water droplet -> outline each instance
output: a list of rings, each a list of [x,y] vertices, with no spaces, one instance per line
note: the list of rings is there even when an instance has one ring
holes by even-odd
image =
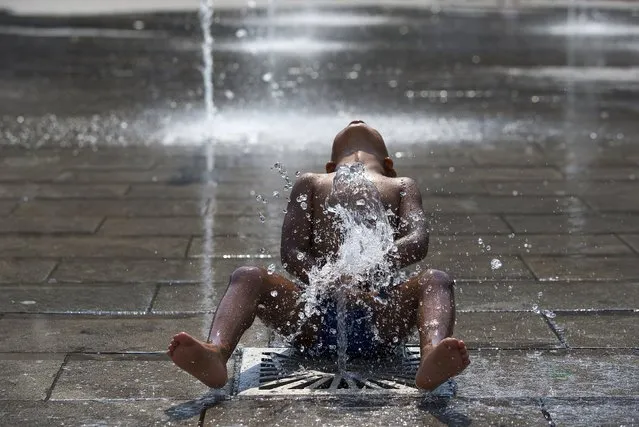
[[[496,270],[501,268],[503,264],[502,263],[500,260],[495,258],[496,259],[492,259],[490,265],[491,263],[491,268],[492,270]]]
[[[542,293],[541,291],[537,294],[538,298],[542,298],[543,296],[543,291]]]
[[[302,194],[297,197],[296,201],[299,203],[303,202],[307,200],[307,196],[306,194]]]
[[[243,38],[247,36],[248,34],[247,30],[242,28],[240,29],[238,29],[235,34],[237,38]]]
[[[535,303],[532,307],[533,312],[537,313],[538,314],[540,313],[539,306],[536,304]]]
[[[308,206],[306,202],[302,202],[301,201],[300,206],[303,209],[301,210],[306,210]]]
[[[272,290],[270,293],[271,296],[273,297],[277,297],[278,295],[278,291],[276,290]]]
[[[266,220],[266,218],[262,212],[258,212],[258,215],[260,222],[264,223]]]
[[[300,171],[296,171],[295,174],[296,177],[300,177],[301,176],[301,172]]]
[[[269,82],[271,81],[273,77],[272,73],[268,72],[262,75],[262,80],[265,82]]]
[[[543,312],[546,317],[552,319],[553,319],[557,316],[556,315],[553,311],[549,310],[544,310]]]
[[[359,199],[356,201],[356,205],[359,206],[364,206],[366,203],[364,199]]]
[[[275,264],[271,263],[268,267],[267,269],[267,273],[270,275],[272,275],[275,271],[276,267]]]
[[[297,259],[299,260],[303,260],[305,258],[305,254],[301,252],[300,251],[297,255]]]
[[[483,240],[482,238],[478,238],[478,243],[479,245],[483,245]]]
[[[273,191],[272,196],[274,198],[279,198],[280,194],[278,191]]]
[[[262,195],[261,194],[257,194],[259,195],[255,195],[257,196],[255,197],[257,202],[262,202],[264,199]]]
[[[407,193],[406,192],[402,190],[402,192],[401,190],[399,194],[400,196],[401,197],[405,197]]]

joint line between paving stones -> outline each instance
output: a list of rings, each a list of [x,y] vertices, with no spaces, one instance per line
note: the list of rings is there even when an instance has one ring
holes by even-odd
[[[105,215],[99,222],[94,230],[92,234],[97,234],[98,232],[103,226],[106,222],[107,221],[107,217]]]
[[[636,254],[639,254],[639,250],[637,250],[617,232],[611,234],[614,236],[624,244],[628,247],[629,247],[632,252]]]
[[[48,283],[50,279],[54,276],[53,275],[57,270],[61,263],[58,259],[53,267],[46,276],[43,281],[43,282]]]
[[[67,353],[61,365],[54,378],[50,388],[48,389],[44,400],[45,402],[49,401],[55,387],[67,364],[70,359],[70,355],[71,354]]]
[[[569,349],[570,347],[566,340],[565,336],[562,329],[555,323],[553,319],[548,316],[544,310],[540,314],[547,324],[551,330],[553,332],[564,348]]]
[[[146,311],[147,314],[151,314],[154,305],[160,290],[161,284],[156,284],[154,292],[151,299],[149,303],[149,305]]]
[[[197,427],[203,427],[207,410],[206,408],[205,408],[201,410],[197,425]]]
[[[123,193],[121,197],[125,197],[129,195],[131,192],[133,188],[133,184],[127,184],[127,188],[126,189]]]
[[[550,413],[546,408],[544,398],[540,398],[539,401],[540,410],[542,414],[542,415],[547,422],[549,427],[555,427],[556,425],[552,419],[552,417]]]
[[[498,214],[497,217],[510,229],[511,233],[516,234],[516,232],[514,228],[506,218],[506,215],[508,214]],[[505,234],[507,233],[502,233]]]
[[[536,281],[540,281],[541,280],[540,278],[526,261],[524,256],[518,254],[514,256],[519,259],[522,263],[532,275],[533,277]]]
[[[189,254],[191,250],[193,243],[193,242],[196,237],[197,236],[190,235],[186,247],[184,255],[184,258],[187,259],[189,258]]]

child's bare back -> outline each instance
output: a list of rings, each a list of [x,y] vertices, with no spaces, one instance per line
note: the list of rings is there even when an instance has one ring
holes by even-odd
[[[336,325],[335,304],[330,295],[322,302],[322,309],[309,316],[304,298],[304,291],[312,271],[330,261],[339,252],[342,232],[329,207],[339,205],[352,209],[360,205],[362,195],[346,185],[336,189],[335,172],[339,166],[363,164],[367,179],[373,186],[365,198],[378,199],[393,229],[393,251],[388,253],[387,260],[392,273],[423,259],[428,251],[428,229],[419,190],[411,178],[398,178],[381,135],[362,121],[353,121],[336,136],[325,174],[303,174],[293,188],[282,229],[281,262],[294,279],[268,272],[263,267],[240,267],[233,273],[226,293],[219,305],[211,330],[210,344],[199,341],[185,333],[176,334],[170,344],[168,353],[177,365],[211,387],[220,387],[227,381],[226,362],[244,332],[252,323],[255,316],[282,334],[294,337],[293,343],[297,348],[310,354],[326,354],[335,349],[335,333]],[[356,286],[349,287],[350,296],[359,303],[358,312],[353,308],[360,330],[354,332],[348,350],[364,357],[384,353],[398,344],[416,327],[420,335],[421,361],[416,377],[417,387],[431,390],[449,378],[458,374],[470,363],[466,345],[452,336],[455,316],[453,282],[444,272],[428,269],[402,283],[395,283],[386,291],[382,302],[376,291]],[[339,285],[354,285],[346,280]]]

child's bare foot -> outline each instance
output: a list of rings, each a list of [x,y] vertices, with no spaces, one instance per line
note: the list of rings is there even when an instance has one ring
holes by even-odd
[[[416,376],[416,386],[421,389],[432,390],[450,378],[457,375],[463,371],[470,363],[468,352],[466,346],[462,341],[455,338],[446,338],[428,351],[422,351],[421,361]]]
[[[227,378],[227,373],[226,364],[220,348],[197,340],[185,332],[181,332],[174,336],[168,348],[168,354],[176,365],[192,375],[209,387],[216,388],[221,388],[226,384]]]

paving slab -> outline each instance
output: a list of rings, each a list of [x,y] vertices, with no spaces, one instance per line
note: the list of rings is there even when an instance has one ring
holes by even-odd
[[[508,215],[504,216],[505,221],[512,227],[516,233],[543,233],[566,234],[602,234],[622,232],[634,233],[639,232],[639,215],[625,214],[587,215]]]
[[[471,348],[554,348],[560,346],[560,342],[541,317],[534,312],[499,312],[495,313],[485,312],[462,312],[457,314],[454,335],[462,340]]]
[[[65,217],[50,217],[46,216],[22,217],[11,216],[0,220],[0,233],[6,234],[9,233],[13,234],[17,233],[32,234],[54,234],[59,233],[90,234],[95,232],[104,219],[102,216],[90,217],[91,216],[83,217],[73,216]]]
[[[78,285],[56,284],[54,285],[4,285],[0,286],[3,297],[0,301],[0,313],[74,313],[135,312],[145,313],[149,307],[156,289],[156,285],[150,284],[128,284]]]
[[[201,172],[189,170],[182,170],[175,168],[170,168],[166,169],[117,171],[105,171],[85,170],[67,171],[62,173],[56,178],[56,182],[105,184],[103,183],[123,183],[127,184],[136,183],[150,183],[163,182],[167,183],[174,182],[180,183],[187,179],[184,174],[189,174],[189,181],[195,180],[199,181],[201,176]]]
[[[630,256],[629,257],[615,256],[605,256],[597,257],[593,256],[549,257],[530,256],[526,255],[524,259],[526,263],[540,280],[628,280],[639,279],[639,270],[637,266],[639,258]]]
[[[601,212],[621,212],[625,213],[632,212],[634,213],[639,212],[639,198],[637,198],[635,194],[608,195],[590,196],[582,196],[582,200],[594,209]]]
[[[52,182],[60,175],[61,171],[56,168],[52,168],[47,165],[40,165],[38,166],[15,167],[7,166],[0,167],[0,182],[18,182],[22,183],[27,182]]]
[[[51,400],[90,400],[113,399],[167,399],[176,400],[197,399],[210,389],[176,366],[166,355],[165,356],[158,360],[127,360],[123,358],[116,360],[101,359],[93,360],[69,360],[64,367],[51,395]]]
[[[214,238],[214,252],[216,256],[222,256],[225,254],[250,254],[257,255],[261,253],[261,249],[265,248],[269,254],[279,254],[281,240],[280,236],[274,235],[266,236],[248,235],[242,236],[219,236]],[[202,257],[204,250],[203,239],[199,238],[194,238],[190,246],[188,256],[191,257]],[[629,252],[630,250],[626,247]]]
[[[14,210],[17,205],[17,203],[10,201],[0,201],[0,215],[8,215]]]
[[[440,426],[449,425],[504,425],[541,426],[547,425],[539,409],[532,401],[480,400],[456,399],[449,402],[441,402],[435,403],[415,401],[389,400],[384,402],[372,401],[355,397],[329,403],[325,402],[280,400],[260,401],[224,401],[206,410],[204,426],[252,426],[279,425],[284,421],[291,425],[318,426],[346,426],[359,425],[374,426],[407,425]]]
[[[25,150],[6,157],[3,162],[6,166],[19,167],[47,166],[65,169],[89,169],[102,170],[137,169],[150,169],[155,163],[154,157],[149,149],[140,152],[135,149],[129,149],[122,147],[113,150],[105,147],[96,147],[96,151],[90,150],[59,150],[45,149],[32,152]]]
[[[569,346],[576,348],[582,347],[591,348],[610,348],[610,347],[639,349],[639,343],[637,339],[639,335],[639,312],[629,313],[605,313],[591,312],[589,313],[558,313],[554,321],[561,329]],[[639,364],[639,360],[635,361]]]
[[[635,251],[639,253],[639,234],[623,234],[625,235],[620,235],[623,241],[624,241],[630,245]]]
[[[424,200],[424,206],[426,211],[463,214],[532,214],[557,214],[573,212],[586,212],[590,209],[580,200],[574,197],[533,197],[513,196],[509,197],[491,196],[478,196],[476,197],[430,197]]]
[[[180,258],[185,257],[190,239],[186,237],[101,237],[86,236],[78,237],[32,237],[20,236],[18,237],[5,237],[0,240],[0,257],[7,257],[72,258],[77,257],[98,258],[118,258],[122,257],[141,258]]]
[[[129,185],[60,185],[38,184],[0,184],[0,199],[10,198],[11,199],[58,199],[73,198],[92,199],[113,198],[122,196],[128,191]]]
[[[0,362],[0,373],[3,379],[0,385],[0,401],[13,400],[44,400],[47,396],[49,390],[53,384],[55,378],[63,363],[64,357],[59,355],[42,360],[26,357],[22,354],[14,354],[17,360],[8,360],[5,354]]]
[[[166,284],[160,285],[158,292],[153,302],[151,313],[176,312],[205,311],[217,306],[227,288],[228,281],[214,283],[210,286],[198,283],[194,284]]]
[[[35,402],[13,401],[0,401],[0,415],[6,426],[79,425],[162,426],[196,426],[199,418],[199,412],[198,407],[187,401],[157,400],[148,401],[132,399],[128,401],[59,401]]]
[[[204,197],[219,200],[234,200],[232,199],[244,200],[249,203],[254,202],[257,195],[261,194],[270,202],[276,202],[286,198],[288,193],[278,187],[276,188],[257,181],[251,184],[226,182],[224,183],[216,183],[212,185],[202,184],[173,185],[161,184],[133,184],[127,195],[128,198],[178,199],[193,200],[199,200]],[[274,191],[278,191],[278,197],[273,196]]]
[[[422,197],[429,197],[433,195],[447,196],[454,195],[470,195],[487,194],[486,190],[480,182],[453,181],[453,182],[446,181],[442,182],[438,182],[437,180],[423,179],[415,179]]]
[[[175,199],[200,200],[205,194],[209,197],[219,197],[221,189],[228,186],[217,186],[211,189],[203,184],[175,185],[156,184],[133,184],[127,194],[128,198],[136,199],[140,198],[145,199]],[[250,193],[246,191],[246,197]],[[238,190],[234,186],[233,190]]]
[[[630,194],[639,191],[639,181],[624,181],[620,182],[600,181],[549,181],[545,180],[540,182],[512,182],[486,183],[485,187],[488,193],[492,195],[544,196],[589,195]]]
[[[506,167],[500,166],[482,167],[459,166],[453,163],[449,167],[434,169],[426,169],[422,167],[410,167],[401,169],[401,174],[405,176],[416,177],[424,177],[424,179],[438,179],[444,181],[457,181],[462,180],[472,184],[473,182],[480,181],[486,182],[493,181],[522,181],[531,180],[535,181],[550,180],[561,180],[565,177],[555,168],[541,166],[533,167]]]
[[[485,233],[490,235],[499,234],[508,234],[513,231],[504,220],[499,216],[495,215],[465,215],[431,214],[429,218],[429,223],[431,231],[431,235],[451,235],[470,234],[472,235]]]
[[[536,305],[538,310],[634,310],[639,309],[639,282],[561,282],[495,281],[479,283],[475,282],[461,282],[457,281],[455,299],[458,310],[475,311],[506,310],[530,310]]]
[[[620,397],[610,398],[603,397],[599,398],[550,398],[544,399],[544,405],[550,414],[555,425],[585,426],[604,425],[631,426],[636,424],[639,419],[639,398],[618,398]]]
[[[107,263],[91,259],[87,260],[62,260],[51,277],[59,282],[71,282],[75,283],[92,282],[107,282],[126,283],[149,282],[165,283],[172,282],[192,282],[199,281],[201,277],[200,264],[197,260],[112,260]]]
[[[540,148],[535,145],[529,144],[492,144],[483,144],[474,151],[471,156],[476,163],[483,166],[548,166],[548,161]]]
[[[639,167],[600,167],[602,166],[588,169],[589,178],[595,180],[601,180],[624,181],[622,180],[637,181],[639,178]]]
[[[267,204],[255,202],[251,203],[244,200],[213,200],[209,205],[210,212],[219,215],[224,215],[253,216],[253,218],[258,219],[261,212],[266,217],[280,218],[284,218],[283,210],[285,206],[284,202],[276,203],[267,203]]]
[[[262,212],[266,215],[263,223],[256,213],[246,216],[240,216],[217,213],[213,215],[213,222],[214,234],[219,235],[254,235],[263,236],[267,235],[274,236],[281,236],[281,232],[284,215],[282,212]]]
[[[0,283],[16,283],[23,282],[30,283],[41,282],[47,279],[50,273],[56,265],[56,262],[50,261],[23,259],[19,260],[13,259],[0,259]]]
[[[37,200],[20,204],[13,215],[22,216],[45,216],[49,215],[54,217],[69,216],[77,216],[79,212],[84,216],[100,216],[133,217],[137,216],[148,217],[171,216],[198,216],[203,209],[200,203],[193,201],[168,202],[164,201],[142,200]]]
[[[204,222],[201,217],[172,217],[168,218],[107,218],[100,228],[98,234],[102,235],[119,236],[185,236],[200,235],[204,234],[203,226]]]
[[[632,250],[623,242],[614,235],[603,235],[599,236],[589,235],[493,235],[488,233],[478,233],[477,236],[435,236],[430,239],[429,250],[445,253],[468,254],[473,255],[488,254],[499,255],[532,254],[571,255],[580,254],[633,254]]]
[[[496,280],[532,279],[535,277],[519,257],[515,256],[479,255],[454,255],[439,253],[434,249],[421,264],[425,268],[431,268],[445,271],[450,274],[453,278],[461,280]]]
[[[504,398],[531,397],[608,397],[615,396],[626,397],[639,395],[639,362],[635,355],[626,351],[591,351],[585,350],[559,351],[474,351],[470,353],[471,365],[456,379],[458,384],[458,396],[465,398],[491,397]]]
[[[194,333],[208,327],[210,321],[206,315],[149,317],[145,316],[132,317],[35,315],[26,315],[8,314],[0,319],[0,343],[4,351],[15,352],[117,352],[144,351],[164,351],[173,335],[180,331],[190,331]],[[13,333],[20,330],[20,334]]]

